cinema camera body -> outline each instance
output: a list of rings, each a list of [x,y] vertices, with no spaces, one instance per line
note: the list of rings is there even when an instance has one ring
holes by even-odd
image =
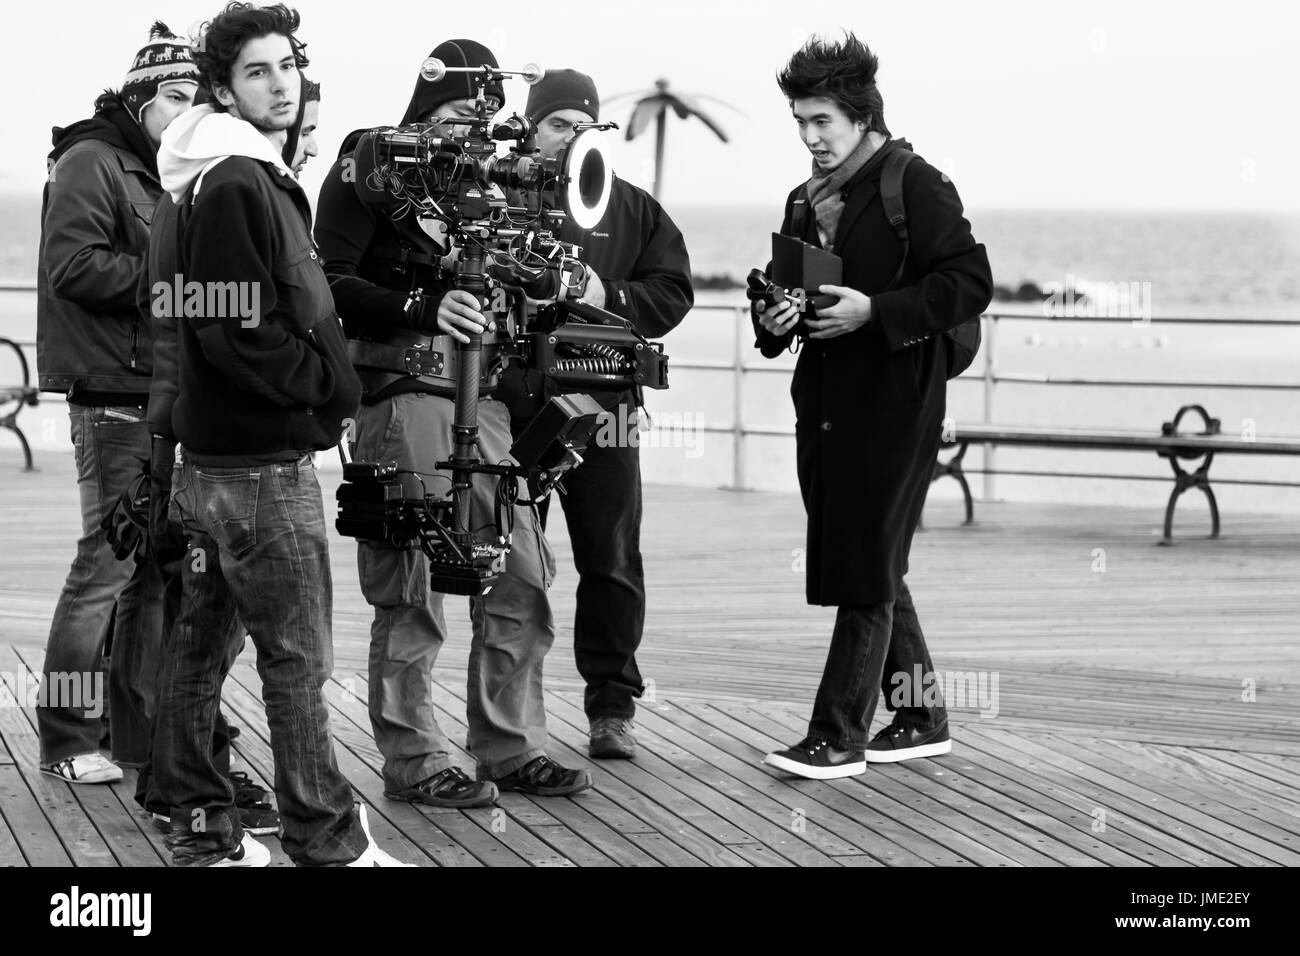
[[[589,276],[578,245],[559,240],[559,230],[568,217],[585,230],[596,226],[605,213],[611,189],[609,170],[590,133],[616,124],[580,124],[573,142],[555,159],[541,160],[533,120],[516,114],[497,124],[488,116],[487,84],[515,75],[535,84],[545,73],[532,63],[519,72],[483,67],[452,68],[431,57],[421,67],[426,80],[436,81],[448,72],[471,73],[477,90],[476,116],[368,130],[353,151],[354,185],[363,201],[441,224],[448,253],[431,263],[439,278],[476,296],[490,327],[463,344],[446,335],[416,336],[408,343],[353,343],[353,361],[362,368],[380,349],[406,373],[445,388],[455,401],[453,458],[436,466],[451,472],[451,495],[431,493],[424,476],[401,471],[394,462],[352,462],[344,440],[344,480],[338,490],[337,530],[344,535],[401,547],[419,546],[429,558],[432,590],[452,594],[485,594],[504,567],[510,544],[511,520],[521,478],[533,497],[546,494],[580,458],[600,422],[601,407],[580,389],[667,388],[667,358],[660,344],[647,341],[628,322],[610,312],[579,302]],[[479,389],[493,388],[510,361],[536,369],[567,393],[553,397],[511,447],[511,463],[483,462],[476,455]],[[471,526],[471,485],[476,473],[498,477],[492,534]],[[408,312],[424,300],[423,288],[414,288],[407,303]]]

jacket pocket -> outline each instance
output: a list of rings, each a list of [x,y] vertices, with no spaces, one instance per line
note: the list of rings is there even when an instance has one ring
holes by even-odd
[[[306,332],[334,313],[333,297],[318,254],[309,240],[305,240],[282,259],[275,271],[279,309],[284,311],[295,331]]]
[[[919,347],[913,346],[895,352],[890,355],[888,371],[896,400],[900,405],[908,407],[920,407],[923,403],[923,396],[919,379],[920,373],[920,360],[923,354]]]

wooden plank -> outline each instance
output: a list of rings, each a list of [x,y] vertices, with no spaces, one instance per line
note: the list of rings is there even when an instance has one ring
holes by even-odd
[[[781,780],[776,773],[759,768],[763,751],[724,731],[720,726],[728,718],[715,711],[711,712],[712,723],[694,716],[694,710],[665,703],[639,707],[638,726],[660,729],[661,734],[680,741],[683,747],[692,748],[700,756],[770,796],[790,812],[797,812],[816,819],[885,865],[928,865],[926,859],[905,846],[904,831],[914,840],[915,835],[896,826],[885,814],[874,811],[864,818],[861,805],[842,794],[837,786],[825,782],[807,781],[795,786]],[[836,854],[837,862],[843,856],[858,856],[862,854]],[[692,734],[696,741],[708,741],[704,746],[692,742]]]
[[[563,835],[561,823],[526,796],[511,795],[510,811],[503,802],[500,813],[480,810],[447,811],[421,807],[421,811],[437,813],[439,821],[454,828],[455,836],[492,865],[500,865],[497,859],[504,853],[514,858],[510,865],[568,865],[570,854],[592,865],[603,865],[609,862],[603,855],[598,859],[591,856],[592,847]],[[367,699],[368,686],[364,676],[350,675],[346,689],[337,679],[328,685],[326,695],[343,726],[336,727],[336,734],[346,734],[354,748],[366,758],[382,781],[383,758],[369,735],[369,711],[362,701]],[[469,774],[473,776],[473,763],[460,751],[461,761],[469,766]],[[528,832],[530,825],[540,830],[538,834]],[[510,824],[512,814],[515,818],[515,827]],[[386,801],[401,805],[404,801]]]
[[[791,814],[783,808],[775,808],[756,791],[743,785],[738,788],[725,776],[661,738],[656,739],[643,733],[636,763],[713,813],[734,823],[757,842],[797,865],[834,866],[834,857],[828,852],[853,853],[851,846],[815,824],[801,833],[794,828]],[[589,723],[580,707],[554,694],[547,694],[548,716],[551,721],[563,721],[576,731],[585,733]]]
[[[250,763],[273,767],[274,761],[269,742],[269,729],[266,722],[264,706],[260,696],[260,682],[256,684],[256,673],[249,665],[241,663],[234,667],[226,682],[223,698],[231,713],[239,714],[244,730],[237,742]],[[371,836],[380,847],[402,862],[429,865],[431,858],[417,843],[407,838],[373,802],[359,801],[367,803]],[[368,777],[369,769],[342,745],[335,734],[335,756],[340,770],[356,790],[356,779]],[[245,733],[254,735],[246,741]]]
[[[1009,791],[1013,798],[999,804],[1004,812],[1018,820],[1027,827],[1043,831],[1060,843],[1073,846],[1080,852],[1075,856],[1059,851],[1054,855],[1058,860],[1074,865],[1094,865],[1101,860],[1119,865],[1131,865],[1140,861],[1088,838],[1073,827],[1054,818],[1042,808],[1043,796],[1023,789]],[[890,834],[895,842],[911,847],[909,854],[922,863],[939,862],[950,863],[951,851],[948,847],[907,827],[874,806],[865,808],[840,794],[836,788],[827,787],[836,798],[851,801],[847,812],[853,812],[874,830]],[[999,790],[997,783],[1006,783],[983,769],[962,761],[944,761],[942,765],[924,762],[919,766],[912,764],[907,768],[936,775],[936,781],[953,789],[975,790],[985,803],[998,803],[1005,789]],[[755,732],[718,709],[701,705],[691,705],[682,709],[701,715],[740,741],[755,736]],[[814,781],[798,784],[801,791]],[[913,861],[889,859],[890,864]],[[751,752],[758,753],[762,748],[753,747]]]
[[[1103,803],[1109,795],[1101,795],[1091,782],[1026,755],[1018,745],[1019,735],[1014,733],[1004,742],[992,741],[964,732],[957,743],[964,751],[973,751],[999,760],[1013,769],[1007,773],[1024,782],[1026,786],[1089,818],[1098,822],[1100,838],[1155,866],[1224,865],[1225,861],[1205,852],[1201,847],[1188,844],[1184,837],[1172,835],[1139,819],[1120,814],[1113,805]],[[1104,819],[1092,816],[1099,808],[1107,811]]]
[[[1261,838],[1278,843],[1300,835],[1300,807],[1293,803],[1268,800],[1265,792],[1251,785],[1249,773],[1240,772],[1235,780],[1216,774],[1210,774],[1185,761],[1173,757],[1160,747],[1146,746],[1124,741],[1100,741],[1088,738],[1078,738],[1071,741],[1073,745],[1109,759],[1108,768],[1119,775],[1141,782],[1149,782],[1157,775],[1166,782],[1160,784],[1160,792],[1167,797],[1179,799],[1218,819],[1237,825]]]
[[[1171,747],[1165,748],[1170,755],[1197,767],[1205,767],[1209,772],[1234,777],[1241,776],[1244,781],[1240,786],[1245,788],[1248,796],[1263,795],[1280,812],[1292,816],[1300,814],[1300,776],[1294,786],[1273,777],[1267,764],[1250,759],[1259,755],[1234,753],[1216,750],[1196,750],[1188,748]],[[1273,768],[1285,778],[1286,771],[1281,768]]]
[[[903,781],[890,774],[893,769],[886,766],[877,772],[849,779],[853,785],[846,788],[846,792],[855,799],[873,806],[883,806],[882,800],[891,804],[890,815],[912,828],[928,834],[934,840],[948,846],[962,858],[978,865],[993,866],[1021,865],[1029,861],[1034,865],[1052,865],[1055,861],[1010,835],[1012,827],[1005,821],[1002,829],[992,828],[975,817],[976,807],[970,802],[949,806],[944,804],[932,787],[918,787],[913,780]],[[779,709],[755,705],[745,709],[730,708],[726,711],[742,722],[769,735],[774,740],[799,738],[806,729],[806,721]]]
[[[1203,811],[1200,807],[1205,804],[1204,798],[1194,792],[1166,781],[1156,782],[1150,770],[1144,775],[1111,760],[1109,753],[1102,758],[1076,740],[1053,740],[1052,749],[1064,759],[1076,758],[1097,765],[1105,764],[1104,772],[1114,781],[1128,783],[1127,792],[1144,798],[1151,804],[1161,803],[1170,816],[1224,840],[1229,845],[1242,848],[1243,852],[1269,859],[1279,856],[1289,860],[1293,853],[1241,826],[1241,821],[1231,807],[1220,808],[1217,815]]]
[[[1060,737],[1034,739],[1024,735],[1015,735],[1014,745],[1028,756],[1065,774],[1095,787],[1095,806],[1115,815],[1141,821],[1152,829],[1167,833],[1185,844],[1190,852],[1206,858],[1201,862],[1208,862],[1215,857],[1223,861],[1240,865],[1265,865],[1267,859],[1246,848],[1247,841],[1235,842],[1223,824],[1189,810],[1151,790],[1133,785],[1068,753],[1069,744]],[[966,740],[1008,743],[1007,733],[991,728],[980,728],[978,732],[971,729],[966,730]]]
[[[952,787],[964,786],[971,782],[992,792],[1011,796],[1017,802],[1007,811],[1014,814],[1016,804],[1023,808],[1034,826],[1050,833],[1061,842],[1074,845],[1081,851],[1108,865],[1136,866],[1141,865],[1166,866],[1185,865],[1185,861],[1136,838],[1124,830],[1110,828],[1103,841],[1093,834],[1094,819],[1082,805],[1084,801],[1078,795],[1055,786],[1025,766],[1013,763],[1011,750],[989,745],[983,752],[967,746],[960,728],[955,728],[956,743],[951,758],[943,760],[944,771],[932,771],[938,780]],[[925,761],[912,761],[901,764],[913,772],[926,773],[928,769]]]
[[[3,802],[0,800],[0,867],[25,867],[29,865],[21,850],[17,841],[4,817]],[[5,786],[3,780],[5,773],[9,771],[16,771],[16,766],[11,763],[2,762],[7,759],[7,752],[0,740],[0,798],[5,797]]]
[[[599,794],[585,793],[574,799],[531,798],[525,795],[510,795],[515,816],[534,829],[544,828],[544,838],[549,842],[562,841],[567,854],[579,861],[585,859],[596,865],[606,865],[622,860],[624,865],[655,865],[658,861],[639,847],[636,842],[600,820],[591,804],[598,802],[612,812],[610,819],[613,824],[621,824],[635,833],[652,832],[648,826]],[[434,714],[452,746],[467,766],[473,767],[474,762],[460,742],[468,731],[465,723],[456,713],[435,704]],[[680,863],[699,862],[695,858],[674,849],[672,845],[653,840],[648,842],[663,855]],[[567,822],[575,838],[590,844],[604,859],[593,859],[588,849],[564,834],[554,825]],[[360,674],[351,677],[352,685],[368,695],[368,681]],[[502,806],[506,805],[507,797],[502,797]]]
[[[614,796],[618,789],[607,787],[605,774],[624,780],[640,800],[648,798],[671,813],[675,819],[655,828],[671,839],[675,834],[688,839],[687,850],[707,860],[712,857],[735,865],[736,855],[721,853],[722,849],[756,841],[750,834],[711,809],[699,803],[690,795],[670,785],[648,770],[642,761],[609,761],[594,773],[596,788],[653,826],[660,815],[648,805],[644,814],[634,802],[621,800]],[[587,737],[585,731],[560,720],[550,720],[548,727],[552,739],[565,745],[567,749],[562,758],[566,765],[589,764],[584,755]],[[440,684],[434,684],[434,700],[443,715],[455,708],[463,709],[464,703],[457,693]],[[707,839],[702,842],[689,841],[695,834],[703,834]]]
[[[39,772],[39,743],[35,712],[25,701],[15,701],[16,706],[0,708],[0,722],[10,753],[53,828],[59,835],[74,865],[103,865],[158,866],[162,861],[140,828],[118,798],[117,793],[125,791],[127,783],[86,785],[70,784]],[[14,647],[0,647],[0,669],[13,674],[26,674],[28,680],[35,679]]]

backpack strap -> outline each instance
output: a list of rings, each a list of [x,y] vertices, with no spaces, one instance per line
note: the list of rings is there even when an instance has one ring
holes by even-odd
[[[791,229],[794,237],[803,241],[811,207],[811,203],[806,182],[799,190],[793,201],[791,212]]]
[[[910,249],[910,239],[906,224],[907,219],[903,196],[903,177],[908,164],[915,158],[915,154],[905,148],[897,148],[886,158],[882,172],[880,192],[885,215],[900,241],[903,251],[897,271],[890,283],[889,288],[894,288],[900,281]]]

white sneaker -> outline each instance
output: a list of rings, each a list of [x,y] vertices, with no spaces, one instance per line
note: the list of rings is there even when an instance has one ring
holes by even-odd
[[[368,842],[368,846],[357,859],[346,865],[350,867],[414,867],[415,864],[401,862],[380,848],[374,841],[370,834],[366,812],[367,807],[363,804],[358,804],[358,810],[360,822]]]
[[[270,850],[257,841],[249,833],[244,833],[240,846],[227,858],[213,864],[212,867],[266,867],[270,861]]]
[[[42,765],[40,769],[42,773],[55,777],[69,783],[84,784],[116,783],[123,779],[123,772],[118,766],[96,751],[63,759],[50,765]]]

